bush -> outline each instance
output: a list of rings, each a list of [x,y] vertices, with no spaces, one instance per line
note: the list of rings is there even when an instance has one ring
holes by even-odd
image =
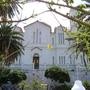
[[[17,84],[24,80],[26,80],[26,74],[23,72],[19,70],[13,70],[13,71],[9,69],[5,68],[0,68],[0,85],[1,85],[7,82],[8,81],[12,82],[12,84]]]
[[[86,90],[90,90],[90,83],[86,80],[82,82],[84,83],[83,84]]]
[[[46,82],[44,82],[37,77],[34,77],[34,79],[32,79],[32,81],[29,86],[28,90],[47,90],[47,84],[44,83]],[[24,89],[27,90],[27,88]]]
[[[7,82],[8,80],[8,76],[10,72],[10,69],[2,68],[0,68],[0,85],[2,85],[2,84]]]
[[[55,90],[71,90],[71,86],[64,84],[65,85],[57,86],[54,88],[52,89]]]
[[[17,84],[24,80],[26,80],[26,76],[24,72],[16,70],[11,72],[10,72],[8,76],[9,80],[13,83],[11,84]]]
[[[68,72],[66,70],[59,68],[61,67],[54,66],[53,67],[46,69],[45,73],[45,77],[48,78],[50,78],[52,80],[59,81],[59,83],[70,82],[70,78]]]

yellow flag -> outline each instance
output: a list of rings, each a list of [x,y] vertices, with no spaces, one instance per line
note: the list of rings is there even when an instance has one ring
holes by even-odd
[[[48,49],[51,49],[52,47],[52,45],[50,44],[48,44]]]

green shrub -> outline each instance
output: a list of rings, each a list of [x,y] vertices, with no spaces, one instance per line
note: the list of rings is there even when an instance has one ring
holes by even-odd
[[[82,82],[84,83],[83,84],[86,90],[90,90],[90,83],[86,80]]]
[[[71,90],[71,86],[64,84],[65,85],[57,86],[54,88],[52,89],[55,90]]]
[[[34,77],[34,78],[31,83],[30,85],[30,89],[28,90],[47,90],[47,85],[45,84],[46,83],[41,80],[37,78],[39,77]]]
[[[5,68],[0,68],[0,85],[1,85],[7,82],[8,80],[12,82],[12,84],[17,84],[24,80],[26,80],[26,74],[23,72],[19,70],[13,70],[13,71],[9,69]]]
[[[17,84],[24,80],[26,80],[26,76],[24,72],[16,70],[11,72],[10,72],[8,76],[9,80],[14,84]]]
[[[7,82],[8,80],[8,76],[10,72],[10,69],[4,68],[0,68],[0,85],[2,85],[2,84]]]
[[[59,81],[59,83],[70,82],[70,78],[68,72],[64,69],[59,68],[61,67],[54,66],[53,67],[46,69],[45,73],[45,77],[48,78],[50,78],[52,80]]]

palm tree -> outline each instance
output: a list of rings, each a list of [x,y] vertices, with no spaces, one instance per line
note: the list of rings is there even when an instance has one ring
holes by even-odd
[[[83,26],[81,26],[81,28],[80,26],[76,32],[67,32],[67,33],[69,37],[70,38],[66,38],[70,41],[71,39],[73,42],[71,46],[69,48],[70,51],[72,49],[73,52],[71,53],[76,53],[76,57],[78,57],[81,52],[83,56],[83,60],[86,67],[87,67],[87,62],[86,64],[85,56],[87,56],[87,59],[90,60],[90,31],[89,27]]]
[[[14,62],[14,61],[18,59],[18,56],[22,56],[20,55],[23,54],[24,46],[22,45],[23,37],[23,33],[19,32],[20,31],[15,31],[13,26],[10,24],[1,24],[0,29],[0,55],[2,59],[3,60],[5,65],[9,65]]]
[[[19,3],[19,0],[0,0],[0,16],[2,19],[3,20],[9,18],[11,19],[17,12],[19,15],[19,8],[21,7]]]

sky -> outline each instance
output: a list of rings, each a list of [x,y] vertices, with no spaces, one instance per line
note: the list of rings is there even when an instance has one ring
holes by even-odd
[[[46,12],[36,17],[30,19],[22,23],[19,23],[18,26],[22,27],[27,25],[38,20],[47,24],[51,26],[53,32],[54,30],[54,28],[60,25],[60,24],[68,28],[70,27],[70,25],[69,20],[61,16],[51,12]],[[28,3],[23,6],[22,15],[21,17],[24,18],[31,16],[33,13],[36,14],[40,13],[47,10],[48,8],[48,6],[46,4],[38,2],[30,2]],[[68,9],[64,7],[60,7],[62,8],[58,9],[61,13],[65,14],[69,12],[69,9]],[[81,3],[81,0],[75,0],[74,6],[75,6]],[[61,0],[60,3],[64,4],[63,0],[62,2]],[[56,6],[55,8],[57,8]]]

